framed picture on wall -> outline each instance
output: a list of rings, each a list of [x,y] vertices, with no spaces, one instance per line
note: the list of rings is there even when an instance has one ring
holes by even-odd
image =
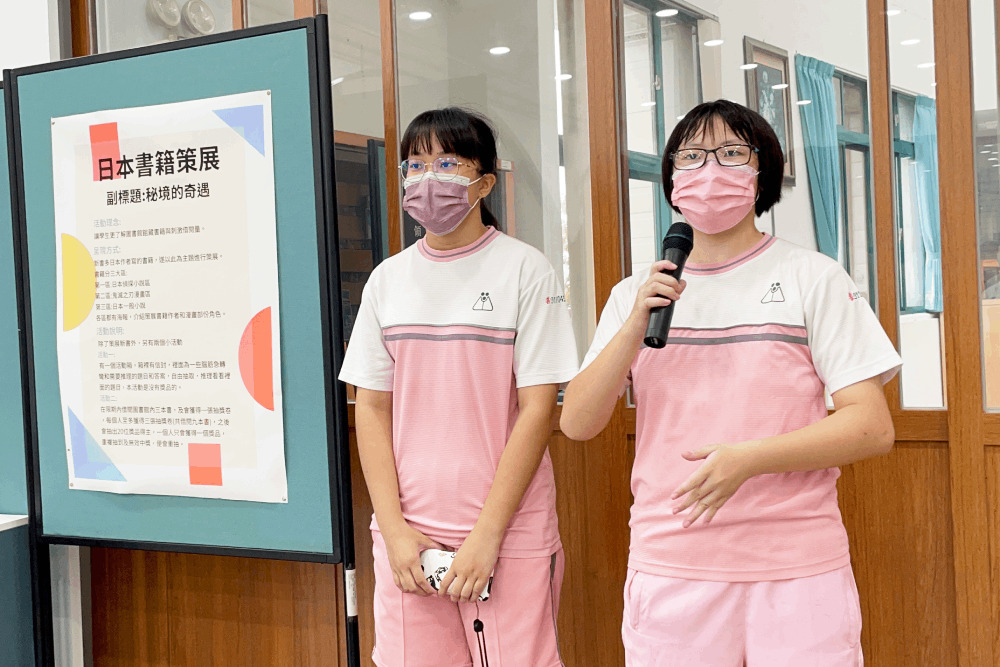
[[[781,144],[785,158],[784,184],[791,186],[795,184],[795,168],[793,156],[793,145],[789,65],[788,53],[784,50],[748,37],[744,37],[746,89],[748,107],[760,113],[773,127]]]

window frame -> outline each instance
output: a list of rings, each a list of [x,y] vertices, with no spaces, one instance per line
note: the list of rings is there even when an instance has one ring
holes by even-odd
[[[906,268],[907,264],[905,246],[902,242],[905,232],[903,210],[902,159],[915,159],[915,142],[901,139],[899,104],[900,98],[905,98],[915,105],[916,96],[897,90],[891,90],[892,125],[893,129],[894,213],[896,238],[899,239],[897,254],[898,268],[897,272],[898,310],[900,315],[916,314],[929,312],[923,304],[919,306],[909,306],[906,301]]]
[[[624,0],[624,5],[645,14],[650,37],[650,51],[652,82],[656,112],[654,116],[654,133],[657,149],[657,155],[627,149],[629,179],[652,183],[654,195],[655,239],[663,238],[673,221],[673,212],[665,197],[661,171],[661,160],[667,141],[666,124],[663,111],[665,107],[661,18],[656,16],[656,12],[665,9],[676,9],[679,13],[671,18],[692,25],[696,46],[699,42],[698,16],[681,6],[661,0]],[[697,98],[699,102],[703,101],[702,81],[699,68]],[[700,69],[700,51],[695,47],[696,61]],[[659,257],[658,246],[653,256]]]
[[[839,86],[837,130],[838,140],[838,156],[841,184],[841,200],[842,214],[838,223],[838,247],[843,240],[843,257],[839,260],[846,271],[851,275],[851,259],[852,235],[848,210],[848,179],[846,153],[849,149],[864,154],[865,169],[866,215],[866,236],[869,300],[873,308],[877,308],[877,277],[875,247],[874,212],[874,193],[872,187],[871,124],[868,82],[864,78],[839,69],[834,71],[832,82],[835,87]],[[864,122],[864,132],[849,131],[843,124],[844,115],[843,111],[844,91],[846,83],[861,88],[863,108],[861,116]]]

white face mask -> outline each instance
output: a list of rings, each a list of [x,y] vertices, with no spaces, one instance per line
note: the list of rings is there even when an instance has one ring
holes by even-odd
[[[403,181],[404,190],[419,183],[426,179],[435,180],[443,182],[458,183],[466,187],[479,181],[482,177],[472,181],[467,177],[459,175],[444,175],[431,171],[427,171],[416,175],[408,177]]]

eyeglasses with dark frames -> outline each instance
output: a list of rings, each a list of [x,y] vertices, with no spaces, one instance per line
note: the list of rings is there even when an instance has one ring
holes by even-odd
[[[745,165],[749,163],[753,154],[759,152],[758,148],[745,144],[727,144],[713,149],[695,148],[683,148],[671,154],[672,163],[676,170],[691,170],[701,168],[706,163],[708,155],[713,154],[718,164],[724,167],[735,167]]]

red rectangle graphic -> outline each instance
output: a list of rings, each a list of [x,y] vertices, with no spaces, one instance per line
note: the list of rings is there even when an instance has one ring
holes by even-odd
[[[190,484],[195,485],[205,485],[222,486],[221,448],[221,443],[188,443]]]

